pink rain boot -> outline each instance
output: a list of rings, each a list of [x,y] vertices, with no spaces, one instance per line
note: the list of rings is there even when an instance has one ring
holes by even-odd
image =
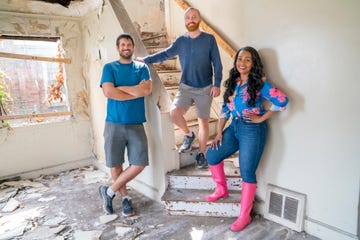
[[[242,231],[251,221],[250,213],[252,209],[257,185],[255,182],[254,184],[250,183],[243,182],[242,185],[242,193],[240,205],[241,205],[240,214],[240,215],[235,222],[231,225],[230,229],[233,231]]]
[[[214,192],[212,194],[208,195],[205,197],[206,201],[210,202],[214,202],[221,198],[225,198],[228,197],[228,192],[226,180],[224,170],[224,163],[222,162],[216,165],[209,165],[209,168],[212,175],[212,177],[216,184],[216,188]]]

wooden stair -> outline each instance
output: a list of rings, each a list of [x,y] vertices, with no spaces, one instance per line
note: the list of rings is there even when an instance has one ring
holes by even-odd
[[[232,162],[225,162],[225,171],[227,178],[227,184],[229,191],[229,197],[225,199],[221,199],[215,202],[210,203],[205,200],[205,196],[212,193],[215,188],[215,184],[212,178],[209,170],[197,170],[191,165],[176,171],[171,172],[167,174],[168,182],[168,187],[161,199],[170,215],[188,215],[205,216],[228,217],[235,217],[239,215],[240,210],[240,206],[239,202],[241,193],[241,179],[238,174],[239,169],[233,166]]]

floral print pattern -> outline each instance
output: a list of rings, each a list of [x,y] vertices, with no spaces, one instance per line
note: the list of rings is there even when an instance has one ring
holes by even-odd
[[[285,102],[287,100],[287,96],[282,92],[278,89],[274,87],[270,89],[269,93],[271,97],[276,98],[281,102]]]
[[[263,115],[266,111],[263,107],[262,102],[269,100],[272,104],[269,110],[276,111],[284,111],[288,102],[288,97],[281,91],[278,88],[274,87],[266,80],[264,83],[263,88],[257,93],[257,97],[255,101],[255,106],[252,107],[248,106],[248,101],[251,99],[247,91],[249,85],[245,84],[240,86],[238,84],[235,88],[235,94],[231,97],[230,102],[223,104],[221,113],[219,117],[221,118],[223,117],[230,118],[230,116],[236,117],[240,117],[247,113],[254,113],[259,115]]]

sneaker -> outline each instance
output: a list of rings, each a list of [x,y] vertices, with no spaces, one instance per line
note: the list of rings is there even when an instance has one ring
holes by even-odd
[[[108,187],[106,186],[100,186],[99,189],[99,193],[102,198],[104,202],[103,208],[107,213],[112,214],[113,212],[112,201],[115,196],[111,197],[107,195],[107,191]]]
[[[192,136],[191,137],[186,135],[184,136],[184,140],[182,145],[179,150],[179,152],[186,152],[191,150],[191,146],[194,140],[195,140],[195,136],[194,132],[192,132]]]
[[[196,167],[199,169],[207,169],[208,165],[207,161],[203,153],[199,153],[196,157]]]
[[[123,207],[122,214],[124,216],[128,216],[126,217],[134,216],[135,214],[135,212],[132,206],[131,200],[127,198],[125,198],[124,200],[123,198],[122,205],[122,209]]]

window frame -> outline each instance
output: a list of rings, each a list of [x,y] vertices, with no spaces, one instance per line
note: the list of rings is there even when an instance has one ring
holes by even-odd
[[[73,111],[61,111],[59,112],[46,112],[42,113],[20,114],[13,114],[9,113],[6,115],[0,116],[0,121],[14,120],[21,119],[28,119],[30,120],[34,118],[58,117],[65,116],[73,116]],[[59,57],[47,57],[39,56],[24,54],[19,54],[4,52],[0,52],[0,57],[5,58],[13,58],[15,59],[26,60],[43,61],[67,64],[71,64],[71,58]],[[0,40],[18,40],[39,41],[56,42],[60,40],[61,42],[61,37],[44,37],[38,36],[40,37],[24,36],[18,36],[0,35]],[[69,106],[70,110],[71,108],[70,104]],[[31,124],[26,124],[29,125]]]

